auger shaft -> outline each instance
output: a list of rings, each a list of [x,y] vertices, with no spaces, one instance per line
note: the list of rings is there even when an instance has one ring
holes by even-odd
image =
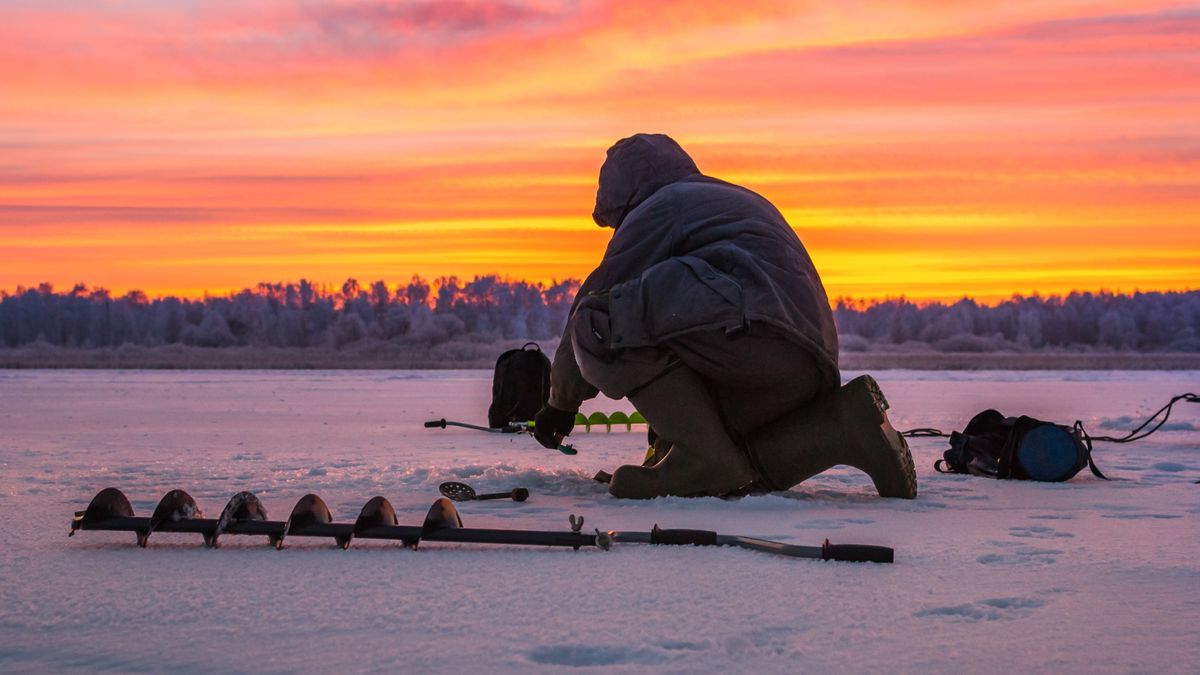
[[[582,547],[598,547],[597,535],[576,532],[462,528],[434,532],[423,538],[434,541],[464,543],[521,545],[534,546],[569,547],[577,550]]]
[[[356,532],[352,523],[316,523],[288,528],[285,521],[245,521],[231,524],[224,530],[223,534],[277,537],[311,537],[338,539],[348,536],[357,539],[415,541],[435,541],[459,543],[498,544],[579,548],[596,546],[596,535],[571,532],[474,528],[460,528],[422,532],[422,527],[397,525],[373,527]],[[212,535],[216,532],[218,519],[197,518],[163,523],[154,528],[154,532]],[[78,528],[88,530],[139,532],[150,529],[151,517],[115,517]]]

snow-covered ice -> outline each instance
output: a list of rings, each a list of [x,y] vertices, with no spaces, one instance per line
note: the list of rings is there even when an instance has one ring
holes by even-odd
[[[1199,672],[1200,650],[1200,406],[1180,404],[1166,430],[1132,446],[1097,445],[1096,460],[1116,481],[1107,484],[1084,472],[1066,484],[1006,482],[934,473],[945,440],[914,440],[921,494],[916,501],[879,500],[864,475],[838,468],[783,494],[739,499],[614,500],[589,476],[641,458],[644,433],[575,433],[576,458],[541,449],[531,438],[422,428],[428,418],[483,421],[490,393],[489,372],[138,372],[0,371],[0,672],[120,671],[223,672],[341,671],[534,672],[580,667],[595,671],[746,672]],[[204,549],[198,535],[156,533],[143,551],[130,533],[83,532],[68,540],[69,517],[103,487],[119,486],[142,516],[171,488],[187,489],[211,517],[239,490],[253,490],[274,518],[283,518],[303,493],[320,493],[339,520],[352,520],[371,495],[388,496],[404,523],[419,523],[443,480],[464,480],[481,492],[529,487],[529,502],[478,502],[459,505],[466,526],[566,530],[568,514],[585,515],[588,529],[700,528],[816,546],[823,540],[893,546],[895,565],[818,562],[732,549],[619,545],[610,551],[427,544],[416,552],[383,542],[356,541],[346,552],[323,540],[293,539],[278,553],[261,538],[228,536],[219,550]],[[1071,422],[1108,435],[1137,423],[1176,393],[1200,390],[1198,372],[891,372],[878,373],[896,426],[956,429],[983,407]],[[629,410],[628,404],[593,400],[586,410]]]

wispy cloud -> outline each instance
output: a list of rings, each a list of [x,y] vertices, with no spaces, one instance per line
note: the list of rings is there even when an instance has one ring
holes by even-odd
[[[162,0],[83,2],[0,3],[0,288],[46,280],[164,288],[235,287],[256,283],[263,271],[289,278],[318,275],[404,278],[415,272],[498,272],[542,278],[584,275],[603,249],[603,233],[588,223],[596,172],[608,143],[635,130],[667,131],[694,153],[702,169],[757,189],[778,204],[812,247],[833,291],[953,295],[1135,284],[1145,288],[1174,286],[1198,265],[1149,263],[1156,254],[1200,258],[1200,135],[1193,112],[1200,104],[1200,9],[1180,3],[1113,0],[949,4],[936,0],[849,3],[699,2],[618,3],[589,0],[398,2],[170,2]],[[1054,255],[1082,246],[1089,261],[1068,280],[1052,272]],[[945,262],[984,251],[995,283]],[[541,233],[536,253],[522,239],[521,220]],[[87,241],[95,253],[88,259],[74,243]],[[186,252],[188,283],[177,282]]]

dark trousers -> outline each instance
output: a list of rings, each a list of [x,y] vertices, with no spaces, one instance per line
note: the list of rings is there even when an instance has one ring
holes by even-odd
[[[658,346],[611,351],[598,348],[592,336],[593,321],[602,321],[601,331],[607,329],[607,317],[601,313],[591,317],[586,313],[577,323],[572,335],[582,376],[611,398],[626,398],[642,390],[671,369],[683,367],[694,371],[712,399],[732,440],[740,445],[741,439],[758,428],[812,401],[823,393],[821,373],[814,359],[806,349],[783,338],[779,331],[767,324],[753,323],[744,331],[729,336],[722,330],[698,331],[671,339]],[[684,406],[666,406],[667,414],[678,416],[679,420],[648,420],[652,426],[672,427],[697,413]]]
[[[722,419],[732,438],[738,442],[751,432],[776,419],[811,402],[821,393],[821,374],[812,356],[803,348],[782,338],[777,331],[766,325],[751,325],[748,330],[729,337],[720,331],[697,332],[668,342],[663,346],[675,355],[682,364],[699,374],[721,413]]]

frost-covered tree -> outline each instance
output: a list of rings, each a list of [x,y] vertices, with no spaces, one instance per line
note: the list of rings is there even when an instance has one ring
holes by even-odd
[[[363,286],[353,278],[332,289],[302,279],[296,283],[264,283],[228,296],[194,300],[169,297],[152,299],[137,291],[116,298],[107,290],[79,284],[60,292],[48,284],[0,292],[0,346],[16,347],[39,341],[68,348],[114,347],[129,343],[150,346],[184,343],[204,346],[339,347],[363,340],[433,345],[454,339],[549,339],[560,335],[579,284],[575,279],[546,285],[482,275],[469,280],[445,276],[431,284],[417,276],[394,288],[379,280]],[[902,297],[873,302],[839,299],[834,314],[847,351],[861,351],[880,344],[924,343],[935,349],[962,351],[1021,349],[1200,351],[1200,291],[1122,294],[1077,292],[1064,296],[1017,296],[990,307],[965,298],[952,303],[917,304]]]

